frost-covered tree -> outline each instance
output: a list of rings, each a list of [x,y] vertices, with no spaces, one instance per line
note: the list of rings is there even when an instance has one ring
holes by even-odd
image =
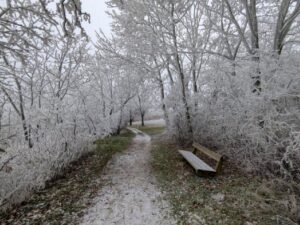
[[[170,136],[181,142],[196,140],[208,145],[212,144],[226,150],[229,156],[236,157],[239,151],[238,160],[251,170],[262,170],[281,175],[287,178],[299,180],[299,169],[296,165],[299,160],[299,152],[291,145],[282,145],[285,141],[292,140],[299,144],[299,140],[295,135],[299,129],[299,125],[296,121],[299,101],[299,70],[296,56],[299,52],[299,1],[226,0],[200,1],[176,0],[161,1],[139,0],[110,0],[108,5],[119,10],[112,11],[114,38],[119,43],[109,50],[115,57],[146,71],[143,77],[156,84],[160,94],[161,103]],[[281,105],[285,100],[284,110]]]
[[[4,209],[23,200],[34,190],[42,186],[71,162],[90,151],[90,146],[95,140],[120,131],[127,123],[127,104],[135,95],[134,80],[129,79],[130,73],[128,69],[132,66],[108,56],[108,51],[90,53],[89,48],[90,44],[80,22],[89,19],[87,14],[81,11],[81,2],[76,0],[42,1],[25,1],[11,0],[2,5],[0,16],[1,42],[0,47],[0,116],[1,122],[0,137],[0,180],[0,208]]]
[[[300,182],[299,121],[300,82],[299,55],[300,31],[300,3],[295,0],[266,1],[257,0],[110,0],[106,3],[111,7],[112,35],[108,37],[99,31],[94,54],[89,51],[89,42],[80,23],[90,17],[81,10],[81,0],[8,0],[0,7],[0,136],[0,180],[0,205],[4,208],[22,200],[34,189],[41,186],[63,168],[86,152],[88,144],[98,138],[117,133],[139,112],[142,121],[151,103],[159,99],[167,127],[167,133],[170,138],[182,144],[198,141],[208,146],[214,146],[249,170]]]

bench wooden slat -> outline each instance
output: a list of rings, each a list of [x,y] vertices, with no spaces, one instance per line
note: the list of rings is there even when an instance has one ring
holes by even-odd
[[[195,155],[191,152],[182,150],[179,150],[179,152],[192,166],[196,171],[197,172],[198,170],[202,171],[213,172],[215,173],[216,171]]]
[[[221,155],[208,149],[205,147],[197,143],[193,143],[193,147],[199,150],[210,157],[217,161],[220,161],[222,157]]]

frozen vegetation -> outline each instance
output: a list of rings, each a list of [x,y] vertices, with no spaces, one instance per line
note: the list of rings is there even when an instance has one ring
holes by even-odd
[[[86,33],[82,24],[90,19],[88,12],[81,11],[81,0],[8,0],[0,6],[0,206],[2,211],[24,200],[36,190],[44,187],[46,182],[57,176],[72,162],[93,150],[92,144],[95,140],[120,133],[123,128],[137,119],[142,121],[153,108],[162,112],[166,127],[166,133],[170,140],[186,145],[196,141],[222,152],[232,162],[248,172],[270,178],[282,179],[291,183],[300,183],[300,33],[300,1],[292,0],[108,0],[109,13],[112,19],[112,35],[106,35],[100,30],[97,35],[97,43],[92,43]],[[111,171],[117,170],[118,165],[127,161],[117,163]]]

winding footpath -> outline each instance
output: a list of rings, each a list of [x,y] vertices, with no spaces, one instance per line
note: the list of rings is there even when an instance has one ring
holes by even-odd
[[[177,224],[170,214],[170,206],[157,186],[155,177],[151,174],[150,163],[151,157],[150,153],[151,137],[133,128],[133,131],[136,135],[129,149],[122,153],[116,155],[106,167],[102,177],[100,178],[100,182],[104,184],[95,200],[94,204],[86,213],[81,224],[86,225],[168,225]]]

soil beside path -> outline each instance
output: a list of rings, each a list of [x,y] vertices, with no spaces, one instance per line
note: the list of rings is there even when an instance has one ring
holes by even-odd
[[[82,224],[99,225],[108,225],[112,224],[125,225],[157,225],[161,224],[166,225],[177,224],[170,214],[170,206],[157,186],[155,177],[151,173],[150,163],[151,157],[150,153],[151,147],[151,137],[145,134],[139,132],[133,140],[132,144],[128,150],[120,154],[115,155],[106,168],[100,180],[104,185],[101,189],[98,195],[94,200],[94,206],[87,210],[86,214],[83,219]]]
[[[124,131],[118,136],[113,136],[104,138],[95,142],[95,149],[91,151],[76,161],[72,163],[66,168],[56,177],[48,181],[45,188],[38,190],[29,198],[20,205],[16,206],[11,210],[6,212],[0,213],[0,225],[76,225],[81,221],[86,209],[90,207],[95,197],[97,197],[102,185],[99,181],[105,167],[115,154],[125,151],[130,146],[134,135],[130,132]]]

